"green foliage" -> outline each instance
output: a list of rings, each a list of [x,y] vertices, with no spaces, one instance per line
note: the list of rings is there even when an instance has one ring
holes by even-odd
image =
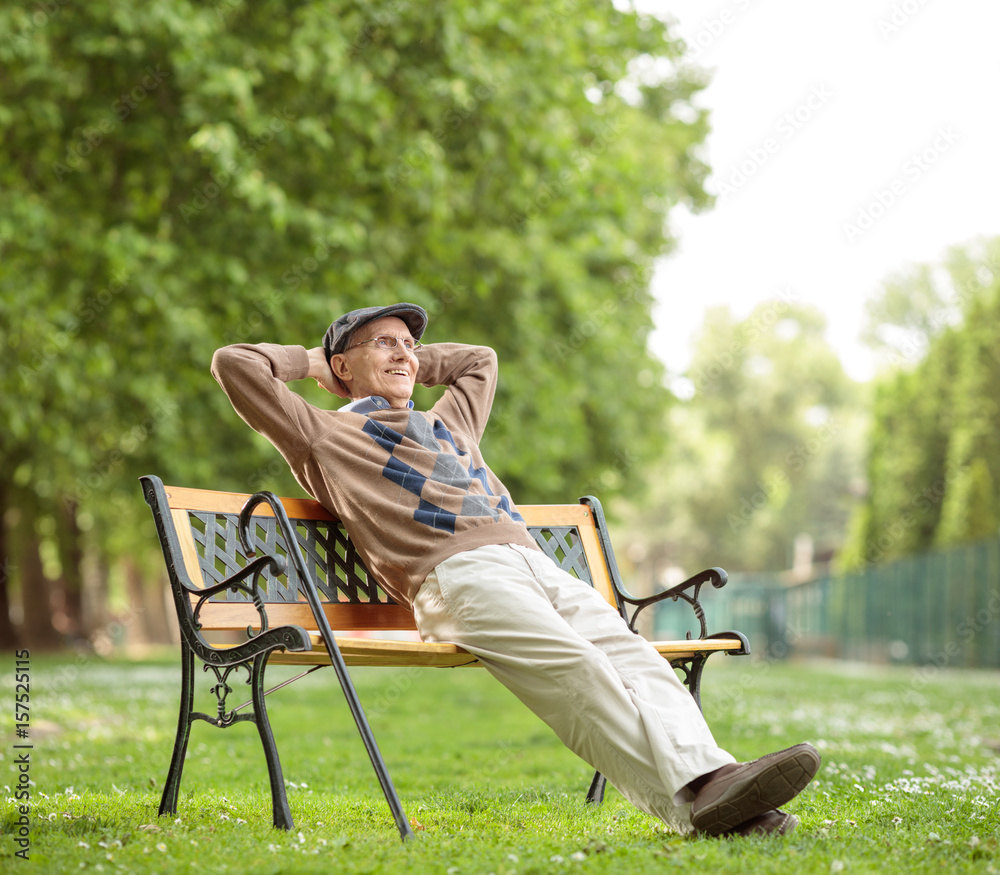
[[[671,444],[660,465],[652,470],[650,495],[642,497],[617,536],[627,555],[638,556],[656,583],[662,583],[666,567],[676,566],[691,574],[708,565],[720,565],[733,572],[791,568],[797,535],[810,536],[817,554],[828,557],[839,545],[860,470],[859,429],[863,399],[858,388],[844,374],[837,357],[823,336],[825,321],[816,310],[782,298],[760,304],[746,320],[736,320],[727,307],[709,311],[687,375],[694,394],[673,408],[662,427]]]
[[[706,167],[695,156],[708,124],[690,100],[703,82],[675,66],[683,48],[660,21],[604,3],[551,6],[513,2],[274,2],[160,0],[145,4],[111,1],[1,9],[0,182],[0,338],[10,362],[0,378],[1,446],[11,502],[43,516],[68,499],[112,555],[131,548],[141,518],[135,476],[154,470],[167,480],[231,488],[296,490],[275,451],[241,424],[207,371],[213,350],[227,343],[271,341],[315,346],[332,318],[353,307],[397,300],[420,302],[433,316],[428,339],[490,343],[501,355],[502,379],[486,448],[495,467],[521,502],[563,498],[608,471],[610,488],[625,489],[640,471],[619,458],[648,458],[662,447],[662,436],[643,427],[668,404],[660,366],[647,350],[650,319],[649,266],[671,243],[664,218],[675,203],[704,207]],[[303,386],[321,404],[330,398]]]
[[[852,533],[839,562],[848,569],[942,545],[956,544],[996,533],[1000,523],[1000,411],[996,387],[1000,384],[1000,239],[995,238],[964,249],[955,249],[937,275],[939,287],[932,296],[942,304],[941,312],[960,312],[958,324],[943,326],[938,318],[933,336],[916,345],[928,352],[915,363],[898,354],[893,359],[895,368],[882,376],[877,384],[868,468],[869,494],[852,523]],[[936,273],[926,266],[911,274],[915,299],[926,298],[927,278]],[[894,282],[886,287],[885,298],[901,300],[908,286]]]

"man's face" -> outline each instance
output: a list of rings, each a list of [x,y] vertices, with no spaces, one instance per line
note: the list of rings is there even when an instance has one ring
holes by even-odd
[[[397,317],[389,316],[375,320],[360,327],[351,338],[347,352],[332,357],[331,364],[335,375],[348,385],[353,399],[362,398],[371,395],[381,395],[395,408],[406,408],[412,393],[418,368],[417,354],[405,347],[401,340],[413,340],[408,325]],[[382,349],[375,344],[363,342],[384,335],[395,337],[400,340],[394,348]]]

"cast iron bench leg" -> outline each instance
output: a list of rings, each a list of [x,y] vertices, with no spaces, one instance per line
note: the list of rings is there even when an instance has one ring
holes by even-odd
[[[159,808],[159,815],[175,814],[177,810],[178,797],[191,726],[191,715],[193,706],[194,668],[194,653],[182,642],[182,678],[178,725],[173,752]]]
[[[295,826],[287,799],[281,765],[266,709],[264,686],[264,670],[270,653],[263,653],[254,658],[252,674],[252,696],[254,712],[254,719],[263,747],[269,775],[272,800],[273,825],[278,828],[289,830]]]

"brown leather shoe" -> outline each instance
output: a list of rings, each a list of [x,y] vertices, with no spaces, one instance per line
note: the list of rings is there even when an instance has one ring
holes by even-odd
[[[801,792],[817,772],[821,761],[819,754],[811,744],[803,743],[746,763],[724,766],[700,787],[691,805],[691,822],[695,830],[711,835],[719,835],[730,832],[780,807]]]

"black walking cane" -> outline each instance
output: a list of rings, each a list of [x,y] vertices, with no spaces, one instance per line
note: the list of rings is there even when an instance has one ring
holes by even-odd
[[[385,796],[402,839],[410,838],[413,833],[358,697],[320,600],[315,581],[305,566],[293,527],[281,502],[273,492],[261,491],[251,496],[241,510],[239,520],[239,537],[249,557],[255,554],[250,540],[249,526],[253,508],[265,501],[271,508],[286,542],[287,552],[294,566],[343,691]]]

